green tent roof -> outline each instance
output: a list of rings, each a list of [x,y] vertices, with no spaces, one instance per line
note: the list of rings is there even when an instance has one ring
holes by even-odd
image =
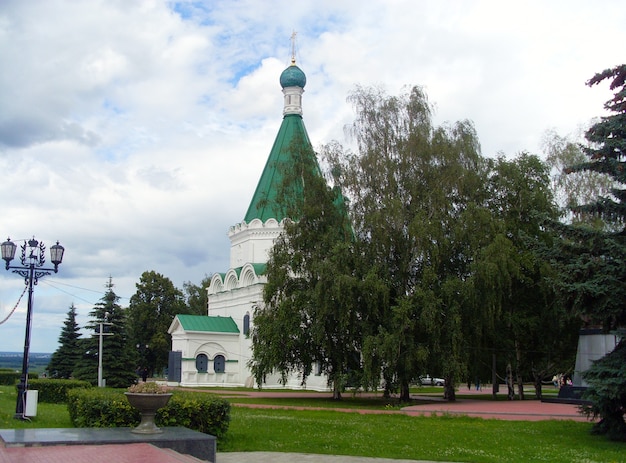
[[[230,317],[207,316],[195,315],[179,314],[177,317],[185,331],[219,332],[222,333],[238,333],[240,332],[234,320]]]
[[[279,167],[283,163],[289,161],[290,155],[288,150],[293,140],[300,140],[312,150],[312,146],[301,116],[297,114],[286,114],[284,118],[257,186],[244,219],[248,223],[257,218],[264,222],[271,218],[280,221],[285,218],[283,212],[278,209],[275,203],[276,193],[283,180]]]

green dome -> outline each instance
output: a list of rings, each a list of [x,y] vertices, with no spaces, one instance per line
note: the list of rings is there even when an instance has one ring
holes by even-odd
[[[293,64],[286,69],[281,73],[280,79],[280,84],[282,88],[291,87],[299,87],[304,88],[306,81],[306,77],[303,71],[299,67]]]

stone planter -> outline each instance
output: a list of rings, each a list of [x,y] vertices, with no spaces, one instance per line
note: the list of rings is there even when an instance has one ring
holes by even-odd
[[[154,424],[154,420],[156,412],[159,409],[166,406],[172,395],[171,393],[162,394],[140,393],[134,393],[126,392],[125,394],[130,404],[140,412],[141,416],[141,423],[130,432],[142,434],[154,434],[164,432]]]

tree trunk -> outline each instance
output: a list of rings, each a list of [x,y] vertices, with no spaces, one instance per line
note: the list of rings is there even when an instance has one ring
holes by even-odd
[[[515,341],[516,358],[517,362],[516,369],[516,376],[518,387],[518,391],[520,400],[524,400],[524,392],[523,379],[521,373],[521,367],[522,363],[521,356],[521,352],[518,340]]]
[[[341,388],[339,382],[340,381],[334,381],[333,384],[333,400],[341,400]]]
[[[445,382],[444,389],[444,399],[450,402],[454,402],[456,401],[456,397],[454,383],[449,379],[447,377]]]
[[[547,363],[545,367],[538,371],[534,366],[532,369],[536,398],[540,400],[542,399],[542,381],[550,371],[552,371],[554,367],[554,363]]]
[[[507,364],[506,371],[506,382],[508,390],[508,394],[507,396],[508,400],[513,400],[514,398],[514,385],[513,381],[512,368],[510,362]]]
[[[534,378],[534,386],[536,397],[537,399],[541,400],[542,398],[542,376],[540,375],[535,375]]]
[[[401,382],[400,387],[400,402],[410,402],[410,394],[409,385],[408,381],[407,381],[403,379]]]

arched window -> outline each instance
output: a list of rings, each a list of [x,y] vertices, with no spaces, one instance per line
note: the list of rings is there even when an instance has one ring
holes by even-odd
[[[243,331],[244,335],[248,336],[250,329],[250,316],[247,312],[243,319]]]
[[[224,356],[220,355],[216,355],[214,359],[214,369],[215,373],[224,373],[225,371],[225,360]]]
[[[196,368],[199,374],[200,373],[206,373],[208,370],[208,359],[207,355],[203,354],[199,354],[196,358]]]

